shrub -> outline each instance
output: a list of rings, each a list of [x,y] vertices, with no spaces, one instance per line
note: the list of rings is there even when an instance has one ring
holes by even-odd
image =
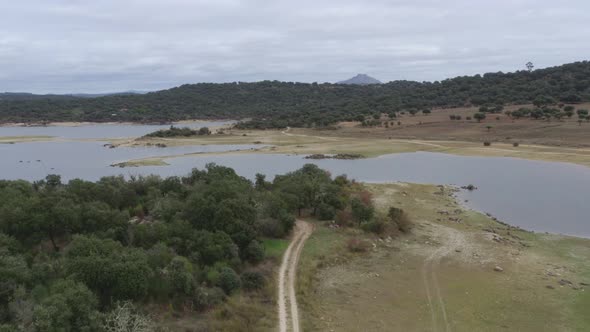
[[[346,227],[351,225],[352,223],[353,218],[352,214],[350,210],[341,210],[343,211],[339,211],[336,213],[335,222],[340,226]]]
[[[265,255],[264,246],[259,242],[255,240],[251,241],[245,249],[244,258],[250,262],[253,263],[258,263],[262,261],[265,257]]]
[[[260,222],[260,231],[263,236],[274,238],[280,238],[286,235],[286,232],[284,228],[281,223],[277,220],[273,219],[265,219]]]
[[[365,252],[369,249],[369,245],[367,242],[357,238],[352,238],[348,240],[347,244],[347,248],[352,252]]]
[[[472,120],[471,116],[467,116],[466,119],[467,120]]]
[[[287,233],[291,231],[295,224],[295,217],[291,214],[284,211],[279,215],[278,219],[284,230]]]
[[[240,288],[241,284],[240,279],[236,272],[231,268],[227,267],[223,267],[219,270],[218,285],[228,295]]]
[[[255,290],[262,289],[266,283],[266,279],[263,274],[257,271],[248,271],[241,274],[241,281],[243,289],[248,290]]]
[[[117,304],[114,310],[107,314],[105,318],[105,323],[102,329],[106,332],[134,331],[141,332],[155,331],[156,327],[151,318],[140,313],[131,302],[122,302]]]
[[[199,287],[195,289],[192,298],[192,305],[195,310],[202,311],[213,307],[221,303],[225,300],[225,294],[223,290],[219,288],[215,287],[211,288],[205,287]]]
[[[189,260],[182,256],[174,257],[166,269],[172,285],[177,292],[183,293],[189,295],[193,289],[193,285],[194,281],[192,273],[193,273],[193,267]]]
[[[513,147],[518,147],[519,145],[519,143],[518,142],[514,142],[513,145]]]
[[[373,220],[375,221],[366,222],[361,225],[361,230],[362,228],[365,232],[369,232],[377,234],[381,234],[385,232],[386,228],[386,223],[385,223],[381,221]]]
[[[374,210],[373,206],[364,204],[362,200],[358,198],[354,198],[351,203],[352,214],[354,218],[360,225],[362,222],[369,221],[373,218],[374,214]]]
[[[491,142],[487,141],[486,141],[482,143],[484,144],[482,145],[487,146],[491,146]]]
[[[318,218],[321,220],[333,220],[335,216],[335,209],[331,206],[325,203],[321,203],[318,208]]]
[[[407,215],[402,209],[394,207],[390,207],[388,214],[388,216],[392,222],[396,224],[398,229],[403,232],[405,233],[410,231],[412,226],[412,222],[411,221]]]

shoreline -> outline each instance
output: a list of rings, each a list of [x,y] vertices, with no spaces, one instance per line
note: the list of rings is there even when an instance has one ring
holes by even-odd
[[[78,122],[76,121],[50,122],[46,123],[36,122],[26,123],[22,122],[0,123],[0,128],[5,127],[21,127],[25,128],[32,127],[73,127],[97,125],[121,125],[154,126],[197,123],[218,122],[237,122],[241,120],[227,119],[193,119],[191,120],[185,120],[166,122],[148,122],[144,123],[140,122],[120,121],[97,122],[83,121]]]

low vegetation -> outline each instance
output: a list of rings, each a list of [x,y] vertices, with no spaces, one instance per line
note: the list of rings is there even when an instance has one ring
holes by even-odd
[[[382,331],[429,331],[433,330],[480,331],[512,330],[519,331],[586,331],[590,326],[590,319],[588,315],[590,266],[587,258],[590,253],[590,240],[557,235],[531,233],[503,224],[484,214],[465,209],[455,200],[453,188],[440,186],[402,183],[389,184],[366,184],[365,188],[373,195],[375,215],[397,217],[399,213],[391,204],[403,209],[412,221],[412,231],[399,237],[377,236],[352,229],[335,228],[328,224],[316,223],[316,229],[307,242],[301,259],[299,289],[303,329],[313,331],[357,331],[361,330]]]

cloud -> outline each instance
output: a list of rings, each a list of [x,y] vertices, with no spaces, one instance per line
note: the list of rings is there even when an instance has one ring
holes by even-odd
[[[185,83],[200,82],[254,81],[268,79],[310,82],[338,81],[359,73],[367,73],[383,81],[401,79],[420,80],[438,80],[458,75],[522,69],[526,61],[532,61],[540,68],[584,59],[590,52],[590,45],[584,42],[590,34],[590,3],[584,0],[558,2],[546,0],[503,0],[489,1],[455,0],[442,1],[428,0],[324,0],[276,1],[260,0],[107,0],[95,1],[69,0],[24,0],[3,2],[0,6],[3,18],[0,22],[0,91],[29,91],[42,93],[95,92],[162,89]]]

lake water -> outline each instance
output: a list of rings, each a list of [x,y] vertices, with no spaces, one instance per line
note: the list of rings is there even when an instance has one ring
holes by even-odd
[[[0,144],[0,178],[38,180],[51,173],[62,175],[64,180],[75,178],[94,180],[107,175],[137,175],[158,174],[162,176],[185,175],[194,167],[203,168],[207,163],[212,162],[234,168],[238,174],[253,179],[256,173],[264,173],[270,180],[276,175],[295,170],[307,163],[314,163],[336,175],[347,174],[349,178],[367,182],[406,182],[461,185],[473,184],[480,189],[470,192],[461,192],[461,199],[469,199],[468,206],[482,212],[489,212],[501,220],[530,230],[590,237],[590,168],[573,164],[535,161],[512,158],[480,157],[469,157],[423,152],[388,155],[376,158],[356,160],[310,160],[294,155],[246,154],[180,157],[167,160],[170,166],[152,166],[133,168],[110,167],[111,164],[145,157],[174,155],[198,152],[213,152],[260,148],[260,145],[193,146],[159,148],[155,147],[135,147],[111,149],[104,147],[102,142],[34,142],[14,144]],[[61,128],[60,137],[75,138],[110,137],[129,134],[126,128],[133,128],[133,135],[140,135],[153,131],[155,126],[125,126],[117,127],[100,125],[84,131],[82,127]],[[14,135],[46,135],[57,127],[37,127],[33,128],[18,128]],[[0,128],[0,136],[5,136],[7,128]],[[33,133],[22,130],[38,130]]]
[[[104,142],[85,142],[67,141],[65,142],[38,142],[11,144],[0,144],[0,178],[7,179],[15,179],[38,180],[43,178],[48,174],[60,174],[65,181],[74,178],[97,180],[102,176],[113,175],[130,175],[139,173],[144,174],[160,174],[164,171],[168,171],[170,167],[155,167],[127,168],[111,167],[110,165],[130,160],[151,157],[177,155],[192,153],[221,152],[225,151],[257,149],[263,145],[216,145],[184,146],[160,148],[155,146],[145,147],[121,147],[112,149],[104,146]],[[171,174],[185,174],[192,168],[188,168],[164,173]]]
[[[87,124],[76,126],[45,126],[23,127],[0,127],[0,137],[11,136],[50,136],[71,139],[91,139],[114,138],[140,137],[157,130],[170,128],[170,124],[164,125],[146,125],[124,124]],[[235,121],[211,121],[207,122],[193,122],[174,124],[175,126],[182,127],[198,128],[203,127],[215,127],[235,123]]]

